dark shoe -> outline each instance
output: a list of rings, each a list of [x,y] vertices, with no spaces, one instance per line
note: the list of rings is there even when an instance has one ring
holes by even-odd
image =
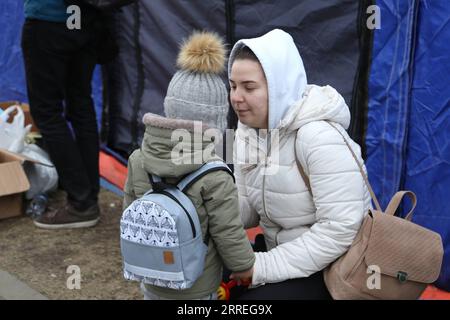
[[[40,216],[34,219],[34,224],[38,227],[46,229],[54,229],[77,228],[91,227],[96,225],[99,220],[100,212],[98,205],[96,204],[83,211],[77,210],[70,205],[71,204],[67,204],[60,208],[47,212]]]

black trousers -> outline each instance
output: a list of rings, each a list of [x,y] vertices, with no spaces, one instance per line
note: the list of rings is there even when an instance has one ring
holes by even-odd
[[[252,289],[247,289],[241,286],[231,290],[231,299],[234,300],[332,300],[323,278],[323,272],[320,271],[306,278],[302,278],[292,279],[277,283],[271,283]],[[255,243],[252,246],[255,252],[265,252],[266,248],[263,234],[258,234],[255,239]],[[224,276],[228,279],[230,272],[227,270]]]
[[[240,294],[237,300],[333,300],[325,285],[323,278],[323,272],[321,271],[305,278],[292,279],[277,283],[272,283],[252,289],[246,290]]]
[[[93,30],[88,24],[84,24],[80,30],[69,30],[64,23],[49,22],[31,19],[25,21],[22,32],[22,47],[25,65],[27,88],[31,114],[43,137],[44,147],[47,151],[58,172],[60,187],[67,192],[69,202],[78,210],[83,210],[97,202],[99,187],[99,137],[95,111],[91,95],[91,80],[96,61],[96,54]]]

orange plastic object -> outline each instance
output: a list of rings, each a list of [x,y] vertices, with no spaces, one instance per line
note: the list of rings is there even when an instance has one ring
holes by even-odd
[[[260,233],[263,233],[261,228],[260,227],[256,227],[254,228],[248,229],[246,230],[247,234],[248,237],[251,242],[254,242],[255,240],[256,235]]]
[[[420,298],[420,300],[450,300],[450,292],[444,291],[437,288],[435,286],[429,285],[426,289],[422,294]]]
[[[99,159],[100,175],[109,182],[113,184],[122,190],[123,190],[127,176],[127,167],[122,164],[113,157],[103,152],[100,152]]]

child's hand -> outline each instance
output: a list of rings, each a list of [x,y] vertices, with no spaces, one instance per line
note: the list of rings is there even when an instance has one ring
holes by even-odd
[[[253,269],[253,267],[245,271],[239,272],[234,272],[230,275],[230,279],[234,280],[236,281],[238,285],[250,285],[252,281]]]

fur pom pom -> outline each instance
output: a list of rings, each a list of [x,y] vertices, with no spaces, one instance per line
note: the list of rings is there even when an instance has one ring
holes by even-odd
[[[196,32],[187,39],[182,46],[177,61],[177,65],[182,69],[195,72],[208,73],[215,73],[217,74],[223,71],[225,62],[225,55],[226,51],[222,39],[217,34],[209,32]]]

